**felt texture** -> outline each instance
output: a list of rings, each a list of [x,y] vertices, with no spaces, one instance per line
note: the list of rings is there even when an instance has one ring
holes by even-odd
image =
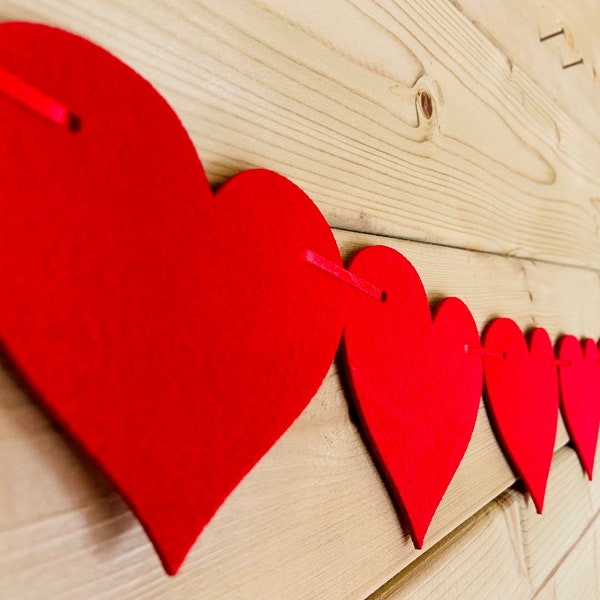
[[[567,363],[559,366],[559,377],[561,397],[561,408],[566,426],[580,461],[590,480],[592,480],[600,420],[600,355],[596,342],[590,339],[586,339],[581,343],[573,335],[567,335],[560,340],[558,346],[558,353],[561,360]]]
[[[542,513],[547,482],[551,465],[558,421],[559,400],[557,371],[552,343],[546,331],[539,327],[531,331],[527,341],[518,325],[512,319],[500,318],[491,322],[484,332],[483,343],[486,350],[502,354],[504,357],[484,356],[485,399],[495,432],[514,469],[525,485],[532,498],[538,513]]]
[[[0,24],[0,66],[59,102],[80,119],[79,132],[62,127],[5,94],[0,94],[0,281],[0,338],[9,359],[46,408],[95,460],[120,491],[145,528],[169,574],[176,572],[194,541],[229,493],[292,423],[315,394],[331,364],[340,340],[347,285],[305,261],[301,252],[307,248],[342,266],[333,234],[318,209],[300,189],[282,176],[260,169],[235,176],[214,196],[188,135],[170,107],[151,85],[113,56],[84,39],[50,27],[23,23]]]
[[[406,518],[410,534],[416,547],[421,548],[431,520],[468,446],[476,420],[482,389],[482,359],[465,353],[465,345],[479,346],[479,335],[471,313],[463,302],[456,298],[447,298],[438,305],[432,317],[423,285],[412,264],[395,250],[380,245],[360,250],[350,261],[349,271],[383,289],[385,301],[377,300],[357,290],[350,295],[343,337],[343,357],[351,391],[370,446],[399,508]]]

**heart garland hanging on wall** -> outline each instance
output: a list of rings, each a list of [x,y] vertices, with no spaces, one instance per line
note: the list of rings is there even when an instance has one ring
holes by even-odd
[[[201,530],[234,487],[291,424],[315,394],[331,364],[341,336],[345,285],[302,259],[303,248],[309,248],[341,266],[338,248],[326,221],[303,191],[277,173],[251,170],[231,179],[214,197],[190,139],[172,109],[146,81],[106,51],[78,37],[53,28],[20,23],[0,24],[0,65],[24,81],[65,104],[81,123],[77,133],[36,114],[6,95],[0,95],[0,180],[0,281],[0,331],[4,348],[31,389],[109,476],[145,527],[169,573],[175,573]]]
[[[102,468],[140,519],[169,574],[176,573],[193,542],[229,493],[293,422],[315,394],[333,359],[344,326],[344,360],[351,388],[371,448],[407,521],[415,546],[421,547],[430,522],[465,452],[473,430],[482,389],[482,354],[492,417],[501,441],[541,511],[557,418],[556,366],[547,333],[535,330],[528,351],[518,326],[507,319],[496,320],[485,334],[485,344],[501,347],[502,362],[481,346],[471,311],[458,298],[446,298],[431,315],[423,285],[412,264],[395,251],[378,245],[359,252],[345,271],[333,235],[321,213],[301,189],[277,173],[257,169],[235,176],[214,195],[190,139],[172,109],[148,82],[107,52],[81,38],[51,27],[22,23],[0,24],[0,122],[4,131],[0,143],[0,279],[0,338],[4,350],[32,392]],[[562,411],[580,458],[591,479],[600,419],[600,372],[596,344],[588,339],[584,355],[578,341],[568,335],[560,345]],[[523,430],[533,418],[544,427],[524,445]],[[518,379],[519,406],[507,394]]]

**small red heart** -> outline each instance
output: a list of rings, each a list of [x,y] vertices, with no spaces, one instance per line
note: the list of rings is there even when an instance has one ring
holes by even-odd
[[[484,355],[484,368],[487,405],[498,437],[517,473],[522,479],[534,502],[538,513],[542,512],[547,481],[552,459],[558,420],[558,388],[557,371],[552,343],[546,331],[541,328],[534,329],[529,337],[529,348],[521,330],[512,319],[501,318],[493,321],[484,331],[483,342],[485,349],[501,356]]]
[[[145,80],[108,53],[85,40],[54,28],[9,22],[0,26],[0,66],[64,104],[81,119],[81,131],[71,132],[0,93],[0,177],[2,184],[0,195],[0,335],[6,351],[39,399],[104,470],[140,519],[169,573],[175,573],[194,541],[228,494],[292,423],[314,395],[331,364],[341,336],[345,284],[303,260],[305,247],[342,266],[341,258],[330,228],[314,204],[298,187],[275,173],[253,170],[233,178],[214,197],[190,139],[172,109]]]
[[[586,339],[583,343],[583,350],[580,342],[571,334],[560,339],[558,351],[561,362],[568,362],[559,367],[559,377],[561,396],[561,407],[566,426],[581,463],[591,481],[592,480],[600,420],[600,354],[594,340]]]
[[[371,447],[399,507],[405,513],[414,545],[420,549],[431,520],[467,448],[476,420],[482,389],[482,362],[480,357],[467,355],[465,345],[479,346],[479,335],[473,317],[464,303],[456,298],[447,298],[439,304],[432,318],[423,284],[411,263],[396,251],[381,245],[359,251],[350,262],[349,270],[385,290],[384,303],[358,292],[352,294],[344,327],[344,359],[351,389]]]

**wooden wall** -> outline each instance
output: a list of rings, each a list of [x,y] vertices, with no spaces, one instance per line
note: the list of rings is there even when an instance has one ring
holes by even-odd
[[[0,19],[40,21],[69,29],[107,48],[150,80],[174,107],[190,133],[212,183],[219,184],[241,170],[265,166],[290,178],[312,196],[332,227],[345,257],[367,244],[384,243],[404,253],[421,274],[431,301],[456,294],[469,305],[481,330],[494,316],[510,316],[522,327],[545,326],[554,340],[562,333],[600,337],[600,43],[600,6],[591,0],[574,3],[563,0],[212,0],[0,0]],[[600,598],[600,484],[586,482],[561,421],[543,517],[522,492],[494,436],[482,404],[470,447],[434,519],[423,551],[414,550],[360,435],[335,363],[319,392],[294,425],[234,491],[199,538],[178,577],[167,578],[139,524],[90,463],[17,386],[7,371],[0,372],[0,598],[188,599],[195,598],[275,599],[528,598]]]

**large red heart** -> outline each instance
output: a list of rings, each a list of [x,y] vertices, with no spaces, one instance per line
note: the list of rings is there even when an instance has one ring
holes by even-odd
[[[542,512],[547,481],[551,465],[558,421],[558,384],[556,363],[551,340],[543,328],[534,328],[529,337],[529,347],[519,326],[512,319],[502,318],[493,321],[484,331],[483,342],[488,353],[484,357],[485,384],[487,404],[498,437],[517,473],[522,479],[534,502],[538,513]]]
[[[405,513],[414,545],[420,549],[431,520],[467,448],[476,420],[482,389],[482,362],[480,357],[468,355],[465,350],[466,345],[478,347],[480,343],[477,328],[467,306],[456,298],[447,298],[439,304],[432,320],[426,294],[419,276],[409,261],[396,251],[381,245],[360,250],[352,259],[348,270],[378,286],[385,292],[383,302],[356,291],[349,302],[344,331],[344,359],[351,389],[371,447],[399,507]]]
[[[72,132],[0,93],[0,281],[0,336],[8,354],[39,399],[106,472],[140,519],[169,573],[176,572],[193,542],[231,490],[292,423],[314,395],[332,362],[341,334],[345,285],[303,259],[305,247],[341,265],[338,248],[326,221],[308,197],[287,179],[267,171],[251,171],[231,179],[214,198],[191,141],[173,111],[146,81],[107,52],[82,39],[56,29],[31,24],[9,23],[0,26],[0,66],[68,107],[81,120],[81,131]]]
[[[583,350],[579,341],[572,334],[562,338],[559,343],[558,352],[562,363],[559,369],[559,378],[561,394],[561,406],[566,426],[581,463],[585,470],[590,480],[592,479],[600,421],[600,354],[594,340],[586,339],[583,343]]]

